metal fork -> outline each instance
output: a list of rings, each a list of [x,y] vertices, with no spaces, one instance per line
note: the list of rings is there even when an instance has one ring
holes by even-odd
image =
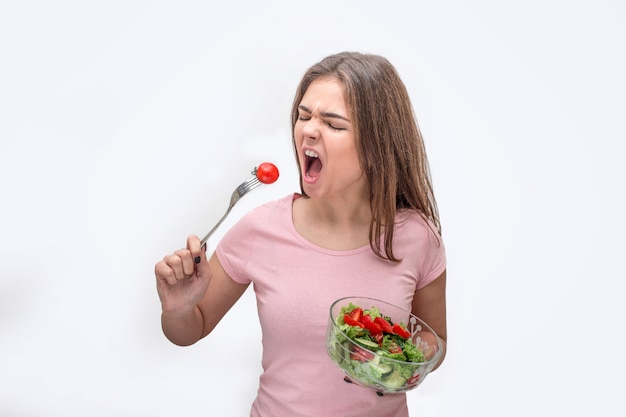
[[[259,186],[262,182],[256,176],[244,182],[237,187],[232,193],[229,206],[227,210],[221,219],[217,223],[206,235],[201,241],[201,247],[205,247],[208,240],[215,231],[222,223],[228,215],[237,202],[245,195],[252,190]]]

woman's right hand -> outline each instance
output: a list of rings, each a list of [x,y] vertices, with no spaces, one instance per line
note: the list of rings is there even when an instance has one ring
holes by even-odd
[[[194,309],[204,296],[211,278],[211,274],[205,250],[201,247],[199,237],[192,235],[187,238],[187,245],[185,249],[180,249],[165,257],[155,265],[155,271],[158,293],[162,306],[163,312],[171,314],[184,313]]]

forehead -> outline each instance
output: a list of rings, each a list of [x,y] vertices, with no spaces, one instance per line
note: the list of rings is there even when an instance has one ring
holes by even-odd
[[[336,110],[339,106],[342,110],[346,108],[346,104],[343,85],[336,78],[326,77],[314,79],[305,91],[300,103],[311,109],[318,106],[326,107],[327,106],[333,106]]]

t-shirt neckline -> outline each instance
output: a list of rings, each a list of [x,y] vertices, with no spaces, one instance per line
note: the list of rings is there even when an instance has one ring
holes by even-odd
[[[301,198],[303,196],[298,193],[293,193],[291,196],[285,199],[288,205],[288,209],[290,221],[289,222],[289,228],[291,232],[296,238],[300,242],[311,249],[321,253],[336,256],[350,256],[362,253],[371,250],[369,243],[361,247],[347,250],[333,250],[322,247],[311,242],[305,238],[296,230],[293,218],[293,203],[297,198]]]

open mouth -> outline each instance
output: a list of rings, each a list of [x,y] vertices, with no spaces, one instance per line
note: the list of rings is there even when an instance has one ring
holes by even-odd
[[[322,164],[317,153],[312,150],[308,149],[304,151],[305,157],[305,173],[306,177],[313,179],[319,176],[320,172],[321,172]]]

